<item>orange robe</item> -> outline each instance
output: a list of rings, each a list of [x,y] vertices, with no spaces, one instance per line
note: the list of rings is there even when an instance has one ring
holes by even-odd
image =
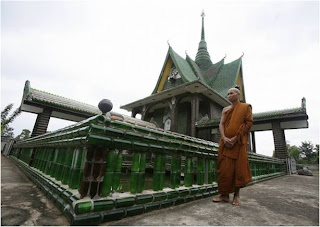
[[[224,194],[233,193],[236,187],[242,187],[252,181],[251,171],[250,171],[247,152],[247,143],[249,131],[251,127],[253,122],[252,111],[251,105],[244,103],[238,103],[224,114],[224,132],[226,137],[231,138],[237,135],[237,141],[233,147],[229,148],[225,147],[223,140],[221,139],[219,144],[218,159],[218,189],[220,194]]]

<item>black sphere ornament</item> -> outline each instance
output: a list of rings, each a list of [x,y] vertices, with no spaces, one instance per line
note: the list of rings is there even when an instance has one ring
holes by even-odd
[[[107,114],[106,113],[111,111],[113,107],[113,105],[111,101],[107,99],[104,99],[100,101],[98,105],[98,107],[102,112],[103,114]]]

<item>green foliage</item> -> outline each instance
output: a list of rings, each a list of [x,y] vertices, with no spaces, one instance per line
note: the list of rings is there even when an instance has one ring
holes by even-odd
[[[1,111],[1,136],[8,136],[13,137],[13,128],[8,126],[10,125],[9,124],[13,122],[13,121],[21,112],[21,111],[18,107],[8,118],[9,113],[11,110],[13,106],[13,103],[9,104]]]
[[[295,159],[298,165],[299,164],[314,164],[318,163],[319,165],[319,146],[317,143],[316,147],[309,141],[304,141],[301,146],[298,147],[294,145],[292,147],[291,145],[287,143],[287,148],[289,156]]]
[[[300,157],[305,160],[310,164],[314,163],[314,161],[316,161],[317,156],[316,149],[315,149],[313,144],[309,141],[304,141],[301,146],[299,146]]]
[[[30,138],[30,132],[31,134],[30,130],[26,129],[23,129],[21,133],[14,139],[19,140],[23,140],[29,138]]]
[[[319,144],[316,144],[315,150],[316,154],[316,163],[319,164]]]
[[[288,150],[289,156],[295,159],[297,163],[300,159],[300,152],[298,147],[294,145],[295,146],[292,146],[288,145]]]

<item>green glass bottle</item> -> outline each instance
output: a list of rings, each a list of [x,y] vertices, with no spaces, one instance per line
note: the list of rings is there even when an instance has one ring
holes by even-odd
[[[159,189],[162,190],[163,190],[165,183],[165,171],[166,159],[166,155],[161,155],[161,159],[160,174],[160,180]]]
[[[51,163],[51,167],[49,173],[49,174],[51,177],[55,177],[56,169],[56,164],[59,150],[56,148],[55,150],[54,148],[53,154],[53,158]]]
[[[198,157],[197,162],[197,184],[199,185],[203,185],[204,183],[204,158],[202,158]]]
[[[130,192],[133,194],[137,193],[138,181],[139,170],[141,154],[138,152],[134,152],[132,156],[132,164],[130,180]]]
[[[44,172],[45,167],[46,163],[47,148],[43,148],[41,152],[41,157],[40,168],[39,168],[41,172]]]
[[[57,173],[56,180],[61,181],[63,177],[63,171],[64,161],[66,157],[66,152],[65,148],[62,148],[59,153],[58,160]]]
[[[116,157],[114,173],[113,177],[112,188],[113,191],[117,191],[119,189],[120,183],[121,170],[122,168],[123,156],[121,151],[118,151],[117,157]]]
[[[114,169],[116,164],[115,163],[116,156],[116,152],[113,148],[112,150],[109,150],[106,156],[106,164],[104,177],[103,181],[103,185],[101,193],[103,197],[105,197],[109,195],[111,191],[113,182]]]
[[[186,157],[185,161],[185,165],[184,182],[185,186],[188,187],[192,186],[193,182],[193,167],[192,158],[190,157]]]
[[[72,148],[68,148],[66,151],[66,156],[64,160],[63,175],[62,179],[62,183],[68,185],[69,181],[69,179],[71,171],[71,166],[73,157],[74,149]]]
[[[173,155],[171,158],[171,169],[170,178],[171,188],[174,189],[179,187],[180,185],[180,181],[179,177],[180,173],[180,169],[179,165],[180,157]],[[178,182],[179,180],[179,184]]]
[[[153,190],[156,191],[160,190],[160,177],[161,161],[161,156],[160,154],[156,154],[155,156],[154,163],[153,182],[152,181],[153,186]]]
[[[138,176],[137,187],[137,193],[141,193],[143,191],[145,182],[145,175],[146,159],[146,153],[141,153],[140,158],[139,172]]]

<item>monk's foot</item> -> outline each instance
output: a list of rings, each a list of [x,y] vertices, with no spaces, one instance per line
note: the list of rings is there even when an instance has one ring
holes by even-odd
[[[216,202],[229,202],[229,196],[225,195],[222,195],[216,198],[212,198],[214,199],[211,201]]]
[[[233,200],[232,205],[239,206],[240,206],[240,200],[239,196],[235,196]]]

